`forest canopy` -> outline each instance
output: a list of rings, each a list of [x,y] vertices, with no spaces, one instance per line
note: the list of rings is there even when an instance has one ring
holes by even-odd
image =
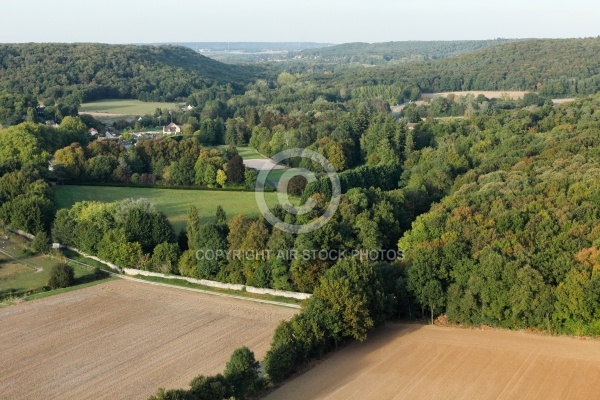
[[[147,101],[173,101],[177,99],[184,99],[194,91],[218,84],[236,83],[241,84],[248,81],[258,69],[254,67],[240,67],[223,64],[203,56],[188,48],[171,46],[152,46],[85,44],[0,44],[0,91],[34,96],[48,105],[65,98],[77,103],[108,98],[131,98]]]

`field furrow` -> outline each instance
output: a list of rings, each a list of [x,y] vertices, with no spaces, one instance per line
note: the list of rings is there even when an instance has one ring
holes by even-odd
[[[296,311],[287,308],[257,304],[120,280],[0,310],[0,392],[3,398],[19,399],[46,398],[94,399],[109,398],[143,399],[155,392],[158,387],[185,388],[197,374],[212,374],[221,372],[234,349],[246,345],[261,359],[265,354],[276,326],[282,320],[291,318]]]

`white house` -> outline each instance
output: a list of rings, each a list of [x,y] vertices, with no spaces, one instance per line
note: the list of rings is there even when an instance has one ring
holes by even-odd
[[[168,125],[163,127],[163,134],[168,135],[172,135],[181,133],[181,127],[175,124],[176,123],[171,123]]]

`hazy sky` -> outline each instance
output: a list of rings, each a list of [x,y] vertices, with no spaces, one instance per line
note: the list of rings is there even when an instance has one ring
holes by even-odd
[[[504,0],[493,2],[482,0],[362,0],[245,0],[102,0],[98,1],[66,0],[3,0],[0,6],[0,42],[94,42],[117,43],[215,41],[312,41],[338,43],[358,41],[373,42],[411,40],[434,40],[542,37],[587,37],[600,35],[600,3],[596,0]]]

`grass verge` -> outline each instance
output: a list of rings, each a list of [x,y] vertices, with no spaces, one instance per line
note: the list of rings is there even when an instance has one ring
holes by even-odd
[[[82,284],[54,290],[44,292],[24,297],[24,301],[30,301],[52,296],[73,291],[97,285],[103,283],[119,279],[120,278],[114,277],[109,277],[104,279],[94,281]]]
[[[87,258],[74,251],[64,248],[60,250],[63,255],[69,259],[85,264],[92,267],[96,267],[108,271],[115,272],[117,271],[113,271],[106,265],[89,258]]]
[[[250,293],[245,291],[240,291],[215,288],[198,284],[195,284],[187,281],[176,279],[170,279],[158,277],[151,277],[139,275],[132,275],[133,278],[139,279],[151,282],[160,283],[176,286],[203,290],[211,292],[219,293],[256,299],[272,301],[290,304],[300,305],[303,301],[285,297]]]

